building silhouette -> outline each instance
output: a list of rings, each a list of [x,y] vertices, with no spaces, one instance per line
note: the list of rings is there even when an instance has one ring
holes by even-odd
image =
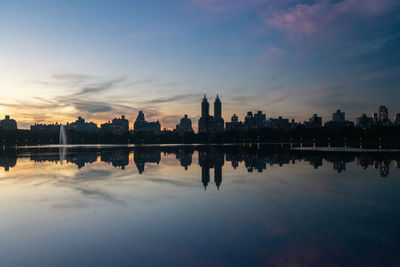
[[[353,127],[354,125],[354,123],[345,119],[345,112],[340,111],[342,110],[338,110],[332,114],[332,120],[325,123],[325,127],[331,128],[331,129],[347,127]]]
[[[336,123],[344,123],[345,121],[345,112],[340,111],[342,110],[337,110],[336,112],[332,114],[332,121]]]
[[[251,130],[256,129],[256,124],[255,119],[253,115],[253,113],[252,111],[248,111],[244,119],[244,126],[246,130]]]
[[[161,126],[158,120],[155,122],[147,122],[145,119],[145,117],[143,111],[139,111],[138,115],[134,124],[134,131],[135,133],[142,132],[151,132],[157,135],[159,135],[161,132]]]
[[[365,129],[370,127],[374,125],[374,119],[372,117],[368,117],[366,114],[362,114],[361,116],[356,119],[356,125],[357,127]]]
[[[117,135],[121,135],[127,133],[129,130],[129,122],[125,117],[125,115],[122,115],[121,118],[114,118],[111,123],[110,121],[101,125],[101,129],[103,133],[112,133]]]
[[[65,127],[66,130],[72,130],[80,132],[84,132],[95,133],[98,131],[98,125],[92,122],[86,122],[80,115],[76,121],[71,123],[67,123],[67,124]]]
[[[1,120],[0,123],[0,130],[7,131],[16,131],[17,129],[17,123],[14,119],[10,119],[10,117],[9,115],[5,115],[5,119]]]
[[[378,112],[377,114],[376,112],[372,114],[373,124],[375,125],[379,125],[379,123]]]
[[[304,122],[304,124],[306,127],[317,128],[322,127],[322,117],[318,116],[317,114],[313,114],[313,115],[309,120]]]
[[[35,124],[30,126],[31,131],[33,132],[40,133],[44,132],[51,133],[58,133],[60,132],[60,128],[61,124],[55,123],[57,124],[39,124],[35,123]]]
[[[262,129],[266,127],[267,125],[266,119],[266,115],[261,112],[263,111],[256,111],[258,112],[253,115],[253,113],[252,111],[248,111],[247,114],[244,119],[244,126],[246,130]]]
[[[384,125],[385,126],[389,125],[390,121],[389,120],[388,110],[386,106],[380,106],[379,109],[379,121],[380,125]]]
[[[195,131],[193,131],[191,119],[190,120],[186,114],[185,114],[183,118],[181,118],[180,123],[176,125],[176,127],[175,131],[180,135],[184,135],[188,133],[192,133]]]
[[[205,94],[201,104],[201,117],[198,122],[198,129],[199,133],[203,133],[214,134],[218,132],[223,132],[224,130],[224,120],[222,117],[222,104],[218,95],[217,95],[216,99],[214,103],[214,116],[210,116],[210,110],[208,101],[206,97],[206,95]]]
[[[106,151],[102,151],[101,156],[101,160],[102,162],[111,163],[115,168],[120,167],[123,171],[128,164],[129,166],[129,150],[125,149],[112,149],[114,150]]]
[[[283,118],[280,115],[277,119],[273,118],[272,118],[268,121],[268,125],[270,128],[277,129],[286,129],[286,130],[290,128],[291,126],[291,122],[290,124],[289,119]]]
[[[242,131],[244,130],[244,126],[243,123],[238,120],[238,116],[236,114],[232,114],[234,115],[231,118],[231,122],[226,122],[226,130],[229,131]]]
[[[400,126],[400,113],[397,113],[395,116],[394,121],[395,125]]]
[[[158,164],[161,160],[161,153],[160,148],[142,148],[134,150],[134,162],[138,170],[139,174],[141,174],[144,172],[146,163],[154,163]]]
[[[180,149],[176,152],[176,157],[179,161],[181,166],[185,168],[186,171],[188,168],[192,163],[192,157],[193,151]]]

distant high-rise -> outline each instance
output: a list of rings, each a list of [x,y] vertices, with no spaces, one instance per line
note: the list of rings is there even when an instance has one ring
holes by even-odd
[[[313,115],[309,120],[304,123],[306,125],[304,126],[313,127],[321,127],[322,125],[322,117],[318,116],[317,114],[313,114]]]
[[[345,121],[345,112],[340,111],[342,110],[337,110],[336,112],[332,114],[332,121],[338,123],[344,123]]]
[[[231,116],[231,122],[233,123],[237,123],[238,121],[238,116],[236,114],[233,114],[232,118]]]
[[[386,106],[380,106],[379,109],[379,121],[381,125],[387,125],[389,123],[388,114],[388,110]]]
[[[254,114],[254,118],[256,126],[257,129],[261,129],[266,127],[266,115],[262,113],[262,111],[258,110],[260,111],[256,111],[258,112]]]
[[[292,126],[291,125],[288,118],[282,118],[280,115],[277,119],[275,118],[271,118],[268,123],[269,125],[269,127],[276,129],[288,129]],[[294,124],[294,120],[292,123]]]
[[[253,113],[252,111],[248,111],[247,114],[244,119],[244,125],[247,130],[251,129],[255,129],[256,127],[256,123],[254,118]]]
[[[242,131],[243,129],[243,123],[241,122],[239,122],[238,116],[236,114],[232,114],[234,115],[231,118],[231,122],[226,122],[226,130],[229,131]]]
[[[372,114],[373,122],[375,125],[378,125],[379,123],[378,113],[374,113]]]
[[[357,118],[356,121],[356,126],[365,129],[370,127],[373,126],[374,122],[373,118],[372,117],[368,117],[366,114],[362,114],[361,117]]]

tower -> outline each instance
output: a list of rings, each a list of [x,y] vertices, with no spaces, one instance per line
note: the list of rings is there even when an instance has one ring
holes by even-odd
[[[202,101],[201,107],[202,113],[201,111],[202,117],[203,118],[207,119],[209,116],[209,104],[207,100],[206,95],[204,95],[204,97]]]
[[[214,117],[217,118],[221,118],[222,114],[222,105],[219,97],[217,93],[217,96],[214,103]]]
[[[224,121],[222,117],[222,104],[218,95],[218,93],[214,103],[214,119],[213,123],[214,127],[213,132],[223,132],[224,130]]]

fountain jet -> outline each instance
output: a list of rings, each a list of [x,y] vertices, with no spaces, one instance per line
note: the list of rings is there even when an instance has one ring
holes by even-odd
[[[65,158],[67,147],[66,148],[67,142],[67,138],[65,129],[63,125],[61,125],[60,128],[59,142],[60,146],[59,149],[60,161],[61,165],[62,165]]]

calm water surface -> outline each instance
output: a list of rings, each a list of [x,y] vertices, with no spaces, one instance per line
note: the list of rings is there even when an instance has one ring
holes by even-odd
[[[281,151],[273,148],[213,147],[169,147],[107,148],[42,149],[22,149],[0,152],[0,266],[108,266],[133,265],[144,266],[163,265],[186,266],[264,266],[268,265],[285,266],[400,266],[400,154],[368,153],[343,153],[300,151]]]

